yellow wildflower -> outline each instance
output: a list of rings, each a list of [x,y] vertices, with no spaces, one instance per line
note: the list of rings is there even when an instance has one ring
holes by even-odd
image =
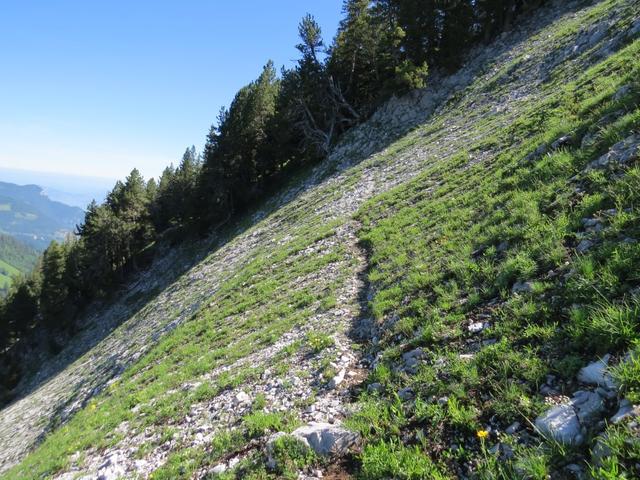
[[[481,440],[485,440],[489,436],[489,432],[485,430],[478,430],[476,434],[479,439]]]

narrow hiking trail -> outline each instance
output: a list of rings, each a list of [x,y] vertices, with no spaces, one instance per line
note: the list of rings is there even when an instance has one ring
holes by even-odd
[[[543,96],[551,77],[569,80],[621,41],[614,27],[619,20],[614,8],[609,18],[588,18],[588,2],[553,2],[514,31],[503,35],[491,45],[472,52],[466,65],[455,76],[432,76],[430,88],[388,102],[366,123],[348,133],[326,162],[312,170],[303,183],[284,190],[249,219],[250,227],[230,233],[226,242],[212,239],[180,248],[157,260],[114,304],[102,307],[86,321],[84,330],[43,372],[20,387],[24,396],[0,412],[0,473],[17,463],[52,430],[65,423],[106,387],[117,382],[123,371],[146,356],[163,337],[196,315],[214,312],[230,297],[224,287],[242,277],[254,264],[261,266],[239,286],[247,285],[247,296],[258,279],[274,278],[272,298],[285,299],[309,292],[309,315],[301,319],[264,323],[269,307],[264,301],[230,314],[215,325],[225,333],[224,344],[233,354],[166,391],[153,400],[133,407],[132,413],[139,418],[159,404],[181,396],[196,399],[166,425],[142,426],[126,420],[119,423],[108,448],[90,449],[72,458],[56,478],[146,478],[178,450],[206,446],[217,433],[237,427],[259,397],[269,410],[297,412],[300,421],[340,422],[350,411],[353,392],[374,359],[357,341],[355,331],[365,340],[376,332],[366,313],[366,256],[358,242],[358,223],[352,219],[364,202],[420,174],[429,165],[456,154],[465,158],[460,167],[491,160],[497,151],[471,149],[476,142],[496,134],[530,104]],[[222,382],[227,387],[198,402],[200,389]],[[560,36],[546,30],[554,21],[573,26]],[[313,349],[308,345],[315,335],[332,338],[323,348]],[[236,463],[248,450],[226,459],[224,469]],[[151,364],[133,374],[133,379],[143,379]],[[281,258],[278,251],[290,247],[293,253]],[[309,238],[313,232],[328,230],[319,238]],[[327,258],[317,269],[312,261]],[[333,300],[322,305],[323,296]],[[196,479],[208,472],[198,471]]]

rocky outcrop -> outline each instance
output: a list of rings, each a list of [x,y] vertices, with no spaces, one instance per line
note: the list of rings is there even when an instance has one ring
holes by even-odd
[[[639,408],[633,406],[626,398],[617,403],[617,397],[618,387],[609,371],[609,362],[612,356],[607,354],[602,358],[588,364],[578,372],[577,379],[581,384],[596,389],[592,390],[580,390],[575,392],[570,400],[549,409],[535,420],[535,427],[540,434],[564,444],[577,446],[582,445],[588,435],[596,433],[604,427],[602,420],[606,417],[607,413],[616,412],[607,420],[611,423],[618,423],[637,414]],[[553,396],[558,394],[554,391],[549,391]]]
[[[617,143],[606,153],[589,164],[586,169],[587,171],[592,170],[604,169],[610,167],[626,165],[637,159],[640,152],[640,134],[632,134],[623,140]]]
[[[270,436],[265,445],[265,453],[267,460],[267,466],[272,470],[278,468],[278,462],[276,451],[278,441],[285,437],[289,437],[294,441],[298,443],[304,448],[308,449],[316,455],[323,457],[331,457],[335,458],[344,456],[349,450],[357,444],[360,438],[357,433],[350,431],[339,425],[335,425],[324,423],[311,423],[295,430],[290,434],[279,432]]]
[[[292,436],[299,439],[307,444],[317,455],[326,456],[343,456],[350,448],[356,444],[359,439],[359,435],[340,426],[323,423],[313,423],[299,428],[292,432]]]

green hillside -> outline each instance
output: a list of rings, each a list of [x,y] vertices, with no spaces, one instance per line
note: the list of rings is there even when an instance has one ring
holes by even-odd
[[[0,181],[0,232],[13,236],[20,241],[40,250],[44,249],[53,240],[63,240],[82,221],[84,214],[82,209],[51,200],[43,192],[42,188],[35,185],[26,185],[22,186]]]
[[[32,248],[20,242],[8,235],[0,234],[0,295],[5,295],[11,284],[11,279],[21,274],[25,274],[31,271],[35,265],[38,256],[38,252]]]
[[[323,165],[298,175],[285,189],[219,236],[170,250],[108,306],[98,306],[86,325],[103,326],[120,314],[124,322],[94,343],[88,327],[75,342],[92,347],[75,358],[72,344],[49,364],[54,373],[0,413],[0,447],[5,479],[55,478],[236,479],[587,479],[640,479],[640,472],[640,340],[640,6],[636,0],[607,0],[598,2],[554,3],[496,42],[475,50],[458,74],[434,78],[432,87],[389,102],[364,124],[348,132]],[[315,438],[299,427],[322,429]],[[333,451],[320,452],[325,441]]]

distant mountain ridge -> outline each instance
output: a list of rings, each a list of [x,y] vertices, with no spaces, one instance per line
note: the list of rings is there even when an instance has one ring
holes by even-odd
[[[43,189],[36,185],[26,185],[22,186],[5,182],[0,182],[0,232],[8,234],[38,249],[43,249],[54,239],[61,240],[75,229],[75,227],[84,219],[84,211],[78,207],[74,207],[52,200],[45,194]]]
[[[49,172],[34,171],[3,167],[0,166],[0,180],[17,185],[39,185],[50,199],[72,206],[84,208],[93,200],[102,202],[115,183],[115,179]]]

